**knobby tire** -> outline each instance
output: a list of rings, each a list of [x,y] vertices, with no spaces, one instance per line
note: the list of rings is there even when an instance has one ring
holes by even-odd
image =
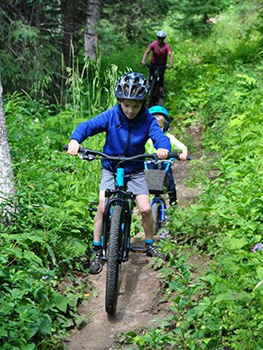
[[[113,214],[112,216],[110,229],[109,242],[107,256],[107,262],[106,285],[106,290],[105,305],[106,311],[110,316],[114,316],[116,312],[119,287],[119,273],[120,267],[119,254],[120,246],[119,248],[120,240],[121,218],[122,210],[122,206],[116,205],[113,210]]]
[[[156,235],[161,227],[162,225],[162,223],[160,219],[160,204],[158,203],[154,203],[152,206],[152,212],[154,224],[154,228],[153,232],[155,236]]]

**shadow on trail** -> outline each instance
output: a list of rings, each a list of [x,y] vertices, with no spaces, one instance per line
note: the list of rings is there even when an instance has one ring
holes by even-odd
[[[122,320],[127,318],[127,309],[128,311],[132,302],[133,304],[136,295],[136,291],[138,288],[138,284],[142,283],[142,281],[150,277],[145,273],[143,273],[143,269],[146,267],[149,261],[143,254],[130,253],[129,257],[129,261],[121,266],[120,283],[120,287],[117,306],[117,311],[116,316],[112,317],[108,317],[109,322],[113,323],[117,323]],[[143,305],[141,305],[142,309],[143,311]]]

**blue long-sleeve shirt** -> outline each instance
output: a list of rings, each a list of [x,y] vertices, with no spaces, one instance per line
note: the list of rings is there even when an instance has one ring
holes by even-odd
[[[139,154],[143,154],[145,151],[145,145],[148,139],[151,138],[156,149],[163,148],[170,151],[171,149],[169,138],[163,133],[154,116],[150,114],[147,108],[143,107],[134,119],[128,119],[123,112],[120,105],[118,104],[95,117],[77,126],[70,138],[82,143],[86,138],[102,132],[106,132],[106,141],[102,151],[105,153],[114,156],[121,155],[129,157]],[[134,161],[125,164],[126,172],[132,173],[142,170],[144,166],[143,162]],[[102,167],[111,171],[114,171],[115,162],[102,159]]]

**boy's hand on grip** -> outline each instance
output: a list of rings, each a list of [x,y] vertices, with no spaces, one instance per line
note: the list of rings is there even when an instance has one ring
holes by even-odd
[[[169,151],[167,149],[163,149],[161,148],[157,150],[157,155],[159,159],[165,159],[168,157]]]
[[[80,147],[80,145],[77,140],[72,140],[69,142],[68,149],[67,153],[71,155],[77,155]]]

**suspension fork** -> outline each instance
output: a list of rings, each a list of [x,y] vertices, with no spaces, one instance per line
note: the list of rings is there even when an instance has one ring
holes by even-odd
[[[123,240],[121,260],[124,261],[128,260],[128,258],[130,247],[130,234],[132,217],[134,202],[134,196],[130,191],[129,193],[128,191],[126,200],[124,204],[124,215],[123,226],[124,224],[123,231]]]
[[[106,190],[105,194],[105,198],[108,198],[106,202],[106,203],[103,215],[102,234],[102,257],[105,261],[106,259],[107,245],[108,242],[110,229],[111,219],[113,208],[115,204],[118,204],[122,206],[122,211],[125,204],[125,200],[121,198],[109,198],[112,194],[114,191]]]

